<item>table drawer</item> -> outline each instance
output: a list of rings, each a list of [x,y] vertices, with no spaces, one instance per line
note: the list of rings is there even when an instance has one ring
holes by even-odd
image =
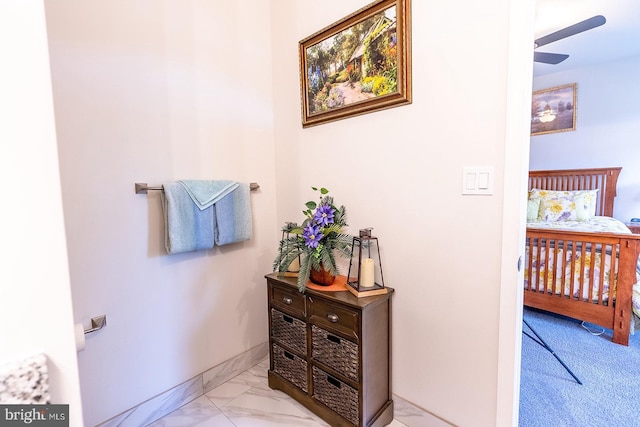
[[[279,311],[275,309],[271,309],[272,333],[273,338],[283,344],[299,352],[304,355],[306,355],[306,323],[294,317]]]
[[[293,384],[307,393],[307,363],[305,359],[301,358],[294,354],[285,350],[276,344],[272,344],[272,350],[273,364],[274,368],[273,371]]]
[[[325,330],[312,324],[312,358],[334,369],[346,377],[358,382],[359,367],[358,350],[358,345],[346,339],[336,336]]]
[[[304,318],[306,314],[305,305],[305,296],[296,289],[292,289],[279,286],[272,284],[269,288],[269,294],[270,304],[278,307],[284,311]]]
[[[345,307],[334,304],[330,304],[320,299],[315,298],[311,303],[309,308],[310,314],[310,322],[319,326],[329,331],[335,331],[353,339],[359,342],[359,312]]]

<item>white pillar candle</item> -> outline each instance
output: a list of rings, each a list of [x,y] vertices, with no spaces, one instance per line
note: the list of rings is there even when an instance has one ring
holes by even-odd
[[[361,287],[367,287],[365,288],[373,287],[375,283],[374,278],[374,260],[370,258],[363,258],[361,264],[361,270],[359,283]]]
[[[291,272],[299,272],[300,268],[300,264],[299,257],[296,257],[291,263],[288,268],[288,271]]]

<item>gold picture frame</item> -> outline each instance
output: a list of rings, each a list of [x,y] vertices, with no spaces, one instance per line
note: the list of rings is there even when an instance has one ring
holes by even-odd
[[[531,122],[531,136],[561,132],[572,131],[576,129],[577,93],[577,87],[576,83],[573,83],[564,85],[536,91],[532,95]]]
[[[345,17],[299,42],[299,55],[301,90],[302,126],[307,127],[401,105],[411,103],[411,51],[410,28],[410,0],[379,0]]]

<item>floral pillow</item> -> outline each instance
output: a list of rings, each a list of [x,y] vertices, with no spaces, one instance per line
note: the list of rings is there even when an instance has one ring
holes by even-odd
[[[595,217],[597,194],[597,190],[592,190],[590,191],[583,191],[582,193],[575,196],[576,214],[578,221],[585,221]]]
[[[537,220],[550,222],[555,221],[585,221],[593,218],[595,214],[597,195],[597,190],[561,191],[557,191],[533,189],[529,194],[529,200],[540,199]]]
[[[533,222],[538,221],[538,217],[541,198],[538,196],[532,196],[530,192],[527,204],[527,222]]]

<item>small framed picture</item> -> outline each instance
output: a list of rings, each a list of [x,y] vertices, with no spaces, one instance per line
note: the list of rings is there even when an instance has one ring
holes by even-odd
[[[571,131],[576,130],[576,83],[541,90],[534,92],[532,97],[531,120],[531,136],[560,132]]]

